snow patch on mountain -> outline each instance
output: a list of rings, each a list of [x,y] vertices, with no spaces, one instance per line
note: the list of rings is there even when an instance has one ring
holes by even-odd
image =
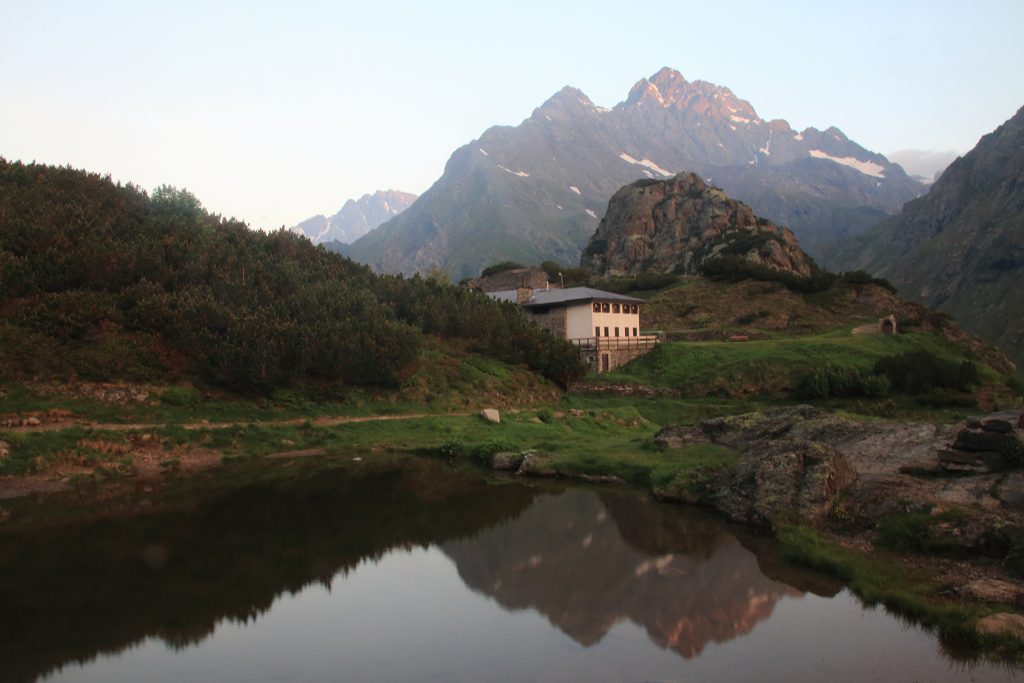
[[[498,165],[498,168],[506,172],[519,177],[529,177],[530,173],[523,171],[517,171],[513,170],[501,165]]]
[[[675,175],[670,171],[666,170],[650,160],[646,159],[638,160],[625,153],[620,153],[619,157],[628,163],[645,167],[654,171],[664,176],[670,176]]]
[[[878,178],[885,178],[885,170],[883,166],[874,162],[860,160],[854,157],[834,157],[821,150],[816,149],[812,149],[809,153],[811,157],[822,159],[827,159],[834,162],[854,169],[865,175]]]

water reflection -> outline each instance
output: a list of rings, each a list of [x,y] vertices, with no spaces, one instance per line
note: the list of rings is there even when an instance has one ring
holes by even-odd
[[[469,587],[492,597],[506,609],[535,609],[583,646],[599,642],[616,623],[627,620],[643,627],[652,641],[687,658],[697,656],[709,641],[726,641],[751,631],[758,622],[768,617],[781,597],[800,597],[802,592],[766,577],[760,570],[755,556],[716,523],[693,515],[685,516],[635,496],[576,490],[541,497],[520,516],[469,539],[444,543],[441,549],[455,561],[460,576]]]
[[[988,666],[972,671],[953,668],[939,655],[937,640],[880,612],[866,611],[835,582],[780,562],[767,538],[741,536],[708,517],[617,490],[568,488],[548,483],[485,483],[478,474],[426,459],[333,472],[297,464],[283,481],[276,471],[258,483],[227,487],[198,506],[183,502],[170,511],[122,521],[64,526],[42,533],[0,535],[0,680],[27,683],[47,674],[54,681],[309,680],[561,680],[748,680],[755,670],[761,680],[1004,680],[1011,673]]]
[[[434,461],[419,460],[362,469],[358,472],[290,471],[288,479],[227,490],[197,505],[131,519],[61,527],[42,533],[0,535],[0,681],[28,682],[68,661],[87,661],[99,653],[114,652],[154,635],[175,649],[191,646],[211,636],[220,619],[248,622],[266,612],[281,593],[296,593],[313,582],[329,586],[362,561],[378,558],[390,549],[420,546],[466,536],[522,512],[536,494],[529,488],[513,486],[487,487],[472,472],[454,471]]]

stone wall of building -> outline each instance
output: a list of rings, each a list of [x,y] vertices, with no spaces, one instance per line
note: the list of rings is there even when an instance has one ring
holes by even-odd
[[[557,307],[542,313],[528,313],[530,319],[553,335],[561,339],[566,339],[566,307]]]
[[[581,354],[593,373],[609,372],[650,351],[652,349],[625,348],[621,349],[581,350]]]

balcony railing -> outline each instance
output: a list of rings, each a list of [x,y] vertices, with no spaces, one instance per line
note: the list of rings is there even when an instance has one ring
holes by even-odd
[[[658,336],[652,335],[644,335],[633,337],[591,337],[571,339],[569,341],[584,351],[634,350],[651,350],[660,342]]]

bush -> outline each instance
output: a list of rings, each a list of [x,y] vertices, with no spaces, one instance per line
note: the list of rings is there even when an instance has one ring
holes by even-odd
[[[618,277],[602,279],[593,283],[596,288],[621,294],[626,294],[633,291],[652,291],[668,287],[677,283],[680,279],[675,275],[649,272],[645,272],[631,277]]]
[[[767,267],[737,255],[722,255],[704,262],[700,268],[701,274],[715,281],[736,282],[747,280],[779,282],[792,291],[804,293],[822,292],[833,286],[837,279],[835,274],[816,268],[811,276],[805,277]]]
[[[512,261],[504,261],[484,268],[481,273],[481,277],[487,277],[487,276],[512,270],[525,268],[524,264]]]
[[[839,275],[838,280],[844,283],[854,285],[862,285],[873,284],[881,287],[895,294],[897,291],[896,287],[887,280],[883,278],[877,278],[862,270],[844,272]]]
[[[159,398],[162,403],[177,407],[192,407],[198,404],[202,399],[201,393],[197,390],[191,387],[169,387],[160,393]]]
[[[518,452],[518,446],[508,441],[501,439],[494,439],[471,448],[468,453],[469,457],[483,464],[490,465],[491,460],[496,453],[503,452]]]
[[[941,357],[931,351],[919,350],[880,358],[875,364],[873,373],[887,377],[892,387],[898,391],[919,394],[924,394],[939,389],[951,389],[959,391],[967,391],[980,382],[980,376],[976,366],[967,360],[961,362]]]
[[[806,399],[826,399],[832,397],[881,397],[889,392],[889,383],[886,378],[871,375],[851,366],[830,364],[815,368],[812,372],[799,378],[794,392],[797,398]]]

